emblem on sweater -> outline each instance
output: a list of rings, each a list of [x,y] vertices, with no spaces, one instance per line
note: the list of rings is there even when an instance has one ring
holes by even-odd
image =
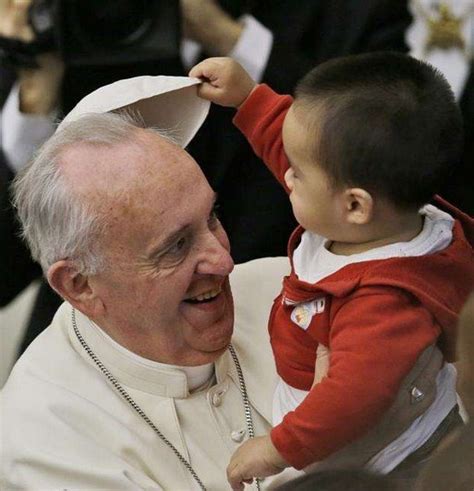
[[[323,297],[311,301],[297,304],[294,308],[291,314],[290,318],[296,325],[304,330],[307,330],[309,326],[314,315],[318,314],[323,312],[325,308],[325,298]]]

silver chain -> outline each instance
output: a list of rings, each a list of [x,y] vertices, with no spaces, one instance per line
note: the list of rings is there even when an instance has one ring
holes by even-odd
[[[75,308],[72,308],[71,320],[74,331],[79,342],[86,352],[112,385],[126,401],[153,430],[158,436],[173,452],[178,459],[187,469],[198,484],[202,491],[206,491],[206,488],[201,480],[189,462],[179,451],[164,435],[154,424],[146,414],[99,359],[84,339],[79,330],[77,325],[75,313]],[[244,378],[242,370],[235,350],[231,344],[228,347],[235,365],[239,382],[239,386],[243,401],[246,422],[249,438],[253,438],[254,434],[253,421]],[[255,479],[256,489],[260,491],[260,486],[259,479]]]

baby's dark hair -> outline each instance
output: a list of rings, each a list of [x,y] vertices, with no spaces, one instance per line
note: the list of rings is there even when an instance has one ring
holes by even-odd
[[[387,52],[380,52],[340,58],[321,64],[307,74],[298,84],[295,93],[295,111],[304,110],[310,127],[314,129],[314,152],[316,161],[327,173],[335,186],[347,185],[361,187],[376,195],[385,197],[400,208],[417,208],[429,201],[460,161],[463,140],[462,117],[448,83],[438,71],[428,64],[405,55]]]

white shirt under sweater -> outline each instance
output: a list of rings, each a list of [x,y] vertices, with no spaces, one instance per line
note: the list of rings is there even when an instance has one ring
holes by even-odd
[[[300,280],[313,284],[330,275],[349,264],[371,260],[399,257],[423,256],[445,249],[451,242],[454,219],[448,214],[431,205],[427,205],[420,210],[420,214],[424,216],[424,224],[421,232],[411,241],[391,244],[361,253],[347,256],[333,254],[328,248],[329,241],[323,237],[308,231],[303,232],[299,245],[294,252],[293,261],[295,272]],[[456,382],[456,372],[453,364],[445,364],[437,376],[437,392],[436,399],[427,411],[413,422],[411,426],[400,436],[371,459],[367,467],[376,472],[387,473],[391,471],[410,454],[424,444],[457,402],[455,386]],[[280,378],[274,394],[273,405],[273,425],[279,424],[287,413],[294,410],[303,400],[309,392],[291,387]]]

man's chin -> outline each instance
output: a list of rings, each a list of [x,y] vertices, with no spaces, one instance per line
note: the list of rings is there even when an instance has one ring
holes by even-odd
[[[189,343],[206,358],[218,358],[227,348],[231,341],[233,332],[234,318],[234,311],[233,300],[229,284],[227,279],[220,294],[210,302],[197,303],[191,303],[183,301],[181,305],[181,314],[185,320],[188,327],[188,331],[187,338]]]
[[[204,335],[200,337],[199,342],[202,350],[211,353],[222,352],[226,350],[231,341],[233,330],[233,317],[230,319],[222,319],[221,322],[214,324]]]
[[[214,361],[227,350],[228,347],[231,342],[233,331],[233,313],[229,313],[206,329],[199,332],[193,329],[188,333],[188,343],[208,361]]]
[[[231,340],[229,339],[228,341],[219,348],[213,351],[211,351],[207,353],[210,357],[214,357],[214,360],[218,358],[227,350]]]
[[[194,347],[194,353],[187,361],[179,364],[186,365],[197,366],[216,362],[219,357],[223,355],[227,350],[231,340],[231,336],[228,336],[225,340],[218,343],[216,341],[210,342],[204,342],[202,346],[200,345]]]

